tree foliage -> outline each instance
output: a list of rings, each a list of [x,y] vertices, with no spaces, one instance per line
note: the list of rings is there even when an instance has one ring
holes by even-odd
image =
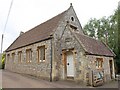
[[[118,66],[119,70],[119,74],[120,72],[120,3],[119,1],[118,12],[118,58],[117,63],[119,67]]]
[[[98,39],[102,41],[108,45],[113,51],[116,55],[116,59],[115,57],[117,63],[117,67],[120,67],[120,60],[119,55],[120,57],[120,51],[119,51],[120,49],[118,48],[120,44],[118,44],[118,39],[120,34],[118,34],[119,29],[120,31],[120,26],[118,31],[118,27],[120,24],[120,22],[118,18],[120,17],[120,14],[118,14],[119,10],[118,9],[113,13],[115,14],[108,16],[110,17],[103,17],[99,19],[93,18],[92,17],[84,27],[84,33],[96,39]],[[118,26],[118,21],[119,23],[119,24]]]
[[[4,69],[5,63],[5,54],[2,54],[2,69]]]

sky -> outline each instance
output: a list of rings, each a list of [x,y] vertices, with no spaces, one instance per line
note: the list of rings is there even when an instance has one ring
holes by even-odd
[[[113,14],[115,9],[117,9],[118,3],[120,0],[13,0],[13,2],[11,10],[6,27],[5,32],[4,31],[4,28],[8,13],[10,5],[12,0],[0,0],[0,42],[1,44],[1,39],[3,31],[4,33],[3,46],[3,51],[6,50],[19,35],[21,31],[25,32],[47,20],[53,17],[66,10],[70,7],[70,3],[72,3],[74,9],[80,22],[82,26],[82,27],[87,23],[90,18],[96,18],[98,19],[104,16],[109,16]]]

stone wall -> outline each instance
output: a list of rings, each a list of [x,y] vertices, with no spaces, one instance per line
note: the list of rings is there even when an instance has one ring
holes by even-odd
[[[5,69],[15,72],[20,73],[28,74],[43,78],[48,79],[49,79],[50,75],[51,66],[50,61],[51,63],[51,40],[46,40],[48,41],[45,41],[31,45],[24,47],[8,52],[6,52],[6,60]],[[45,54],[46,52],[45,57],[45,62],[40,62],[38,63],[37,48],[38,46],[42,46],[45,45]],[[26,49],[32,49],[32,61],[29,63],[26,62]],[[22,51],[22,59],[21,63],[18,62],[18,51]],[[12,53],[15,53],[15,59],[13,62],[12,57]],[[10,54],[10,59],[8,62],[7,58],[7,54]]]
[[[88,72],[92,74],[91,72],[94,71],[98,70],[96,71],[100,70],[100,69],[96,68],[96,58],[103,58],[103,65],[101,69],[102,71],[103,69],[104,73],[104,82],[109,82],[111,79],[110,73],[110,69],[109,60],[112,60],[113,64],[113,68],[112,66],[113,70],[113,76],[112,74],[113,80],[115,78],[115,74],[114,63],[113,57],[99,56],[87,55],[86,57],[88,61],[87,64],[88,69],[89,67],[89,71]],[[92,85],[92,78],[91,80],[92,76],[93,75],[90,75],[90,79],[89,79]]]
[[[54,80],[65,79],[64,70],[63,62],[62,61],[63,57],[62,59],[63,53],[62,55],[62,50],[67,50],[74,49],[73,53],[74,52],[75,52],[74,56],[75,68],[75,81],[81,81],[79,80],[83,81],[84,73],[84,68],[85,60],[86,60],[84,55],[84,51],[79,43],[75,38],[73,34],[72,34],[70,30],[72,30],[74,33],[74,30],[70,29],[70,25],[72,25],[76,27],[78,29],[75,32],[83,34],[82,28],[78,19],[76,15],[72,6],[67,11],[63,19],[60,21],[58,26],[54,34],[53,47],[54,45],[53,56],[54,54],[53,61],[53,75],[52,75]],[[72,16],[73,18],[75,20],[72,20]]]
[[[71,52],[73,52],[74,61],[75,71],[75,75],[74,79],[77,81],[83,81],[84,73],[84,68],[85,60],[84,51],[80,44],[79,43],[76,39],[75,37],[70,30],[69,26],[67,30],[66,28],[66,31],[65,31],[61,40],[62,43],[61,44],[62,50],[66,49],[65,50],[75,49]]]

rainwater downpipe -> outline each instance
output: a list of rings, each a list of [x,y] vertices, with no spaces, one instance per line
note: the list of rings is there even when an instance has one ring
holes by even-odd
[[[53,60],[52,56],[53,58],[52,54],[53,56],[52,52],[53,54],[52,47],[52,43],[53,35],[50,35],[51,39],[51,61],[50,62],[51,66],[50,69],[51,67],[50,72],[50,82],[52,82],[52,58]]]

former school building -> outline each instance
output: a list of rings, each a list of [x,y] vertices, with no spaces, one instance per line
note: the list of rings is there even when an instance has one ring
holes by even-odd
[[[68,9],[60,14],[41,24],[24,33],[21,33],[19,37],[7,48],[6,53],[6,60],[5,69],[15,72],[20,73],[28,74],[53,81],[60,80],[66,80],[70,79],[75,81],[78,82],[82,82],[91,85],[100,81],[105,82],[107,82],[115,78],[115,74],[114,61],[113,56],[114,58],[114,53],[109,49],[107,45],[102,42],[98,40],[96,40],[88,36],[84,35],[81,25],[77,17],[72,5],[68,8]]]

